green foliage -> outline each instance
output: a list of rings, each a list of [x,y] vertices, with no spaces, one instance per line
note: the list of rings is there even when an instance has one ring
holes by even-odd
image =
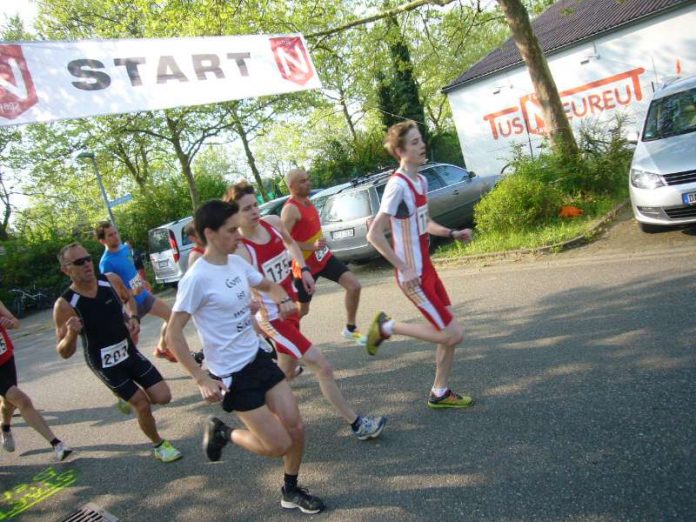
[[[428,156],[433,161],[449,163],[463,167],[465,167],[465,164],[460,143],[457,134],[453,129],[431,134],[428,145]]]
[[[488,193],[475,208],[475,217],[478,231],[485,233],[497,232],[506,233],[532,229],[543,224],[550,219],[556,216],[563,200],[563,194],[555,187],[520,172],[516,172],[500,181],[494,190]]]

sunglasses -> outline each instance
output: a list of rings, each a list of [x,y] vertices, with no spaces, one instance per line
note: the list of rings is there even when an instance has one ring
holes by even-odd
[[[82,266],[92,261],[92,259],[91,255],[87,255],[89,256],[82,257],[69,262],[69,264],[71,264],[77,266]]]

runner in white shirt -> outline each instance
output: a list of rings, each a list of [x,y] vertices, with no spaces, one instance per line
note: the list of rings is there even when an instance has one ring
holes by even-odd
[[[205,253],[181,279],[167,332],[167,342],[177,355],[178,359],[195,380],[204,399],[210,402],[222,402],[222,409],[235,412],[246,428],[233,429],[216,417],[209,418],[204,436],[204,447],[209,460],[219,461],[224,446],[231,442],[251,452],[268,457],[283,457],[285,475],[280,506],[289,509],[299,508],[303,513],[317,513],[324,509],[324,503],[299,486],[297,481],[304,450],[304,428],[295,398],[282,371],[262,348],[261,342],[253,329],[250,310],[250,287],[266,292],[277,301],[282,318],[297,312],[294,304],[282,287],[266,279],[243,259],[231,254],[240,242],[238,205],[212,199],[197,210],[194,219],[199,237],[206,245]],[[192,316],[199,334],[210,374],[201,369],[190,354],[183,329]]]

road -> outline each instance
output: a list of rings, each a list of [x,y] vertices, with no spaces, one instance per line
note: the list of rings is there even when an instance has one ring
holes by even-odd
[[[401,338],[386,342],[375,359],[341,338],[343,293],[323,281],[303,328],[332,360],[342,390],[359,411],[387,414],[390,422],[380,440],[357,442],[322,398],[312,374],[304,374],[294,386],[307,427],[307,449],[300,481],[327,501],[328,511],[311,518],[332,521],[612,521],[693,520],[696,516],[696,372],[694,302],[696,291],[696,234],[691,230],[645,235],[624,211],[600,241],[562,254],[485,261],[442,269],[441,276],[466,327],[466,340],[459,349],[452,387],[474,395],[478,403],[469,411],[430,411],[424,401],[433,376],[433,349],[430,345]],[[220,463],[206,463],[200,448],[201,424],[205,416],[222,411],[200,401],[196,387],[178,365],[156,361],[172,388],[174,401],[155,412],[162,433],[184,452],[183,460],[165,466],[154,459],[134,419],[116,412],[112,396],[87,369],[80,355],[66,362],[57,357],[48,315],[30,316],[15,336],[20,382],[58,434],[77,449],[74,459],[53,465],[46,444],[16,416],[14,432],[18,448],[14,454],[0,452],[0,491],[5,492],[4,510],[28,490],[15,487],[37,483],[49,466],[75,482],[21,513],[21,521],[57,521],[90,501],[124,521],[267,521],[301,519],[300,513],[283,513],[279,505],[281,464],[227,446]],[[362,326],[382,307],[399,320],[421,320],[394,286],[391,272],[379,263],[355,268],[364,285],[359,319]],[[144,353],[150,354],[159,322],[148,317],[143,323]],[[187,336],[197,345],[194,329]]]

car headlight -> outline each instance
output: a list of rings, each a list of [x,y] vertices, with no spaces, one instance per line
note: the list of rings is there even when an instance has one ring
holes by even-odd
[[[654,173],[631,168],[630,173],[630,182],[635,187],[643,189],[654,189],[658,187],[666,185],[662,176]]]

